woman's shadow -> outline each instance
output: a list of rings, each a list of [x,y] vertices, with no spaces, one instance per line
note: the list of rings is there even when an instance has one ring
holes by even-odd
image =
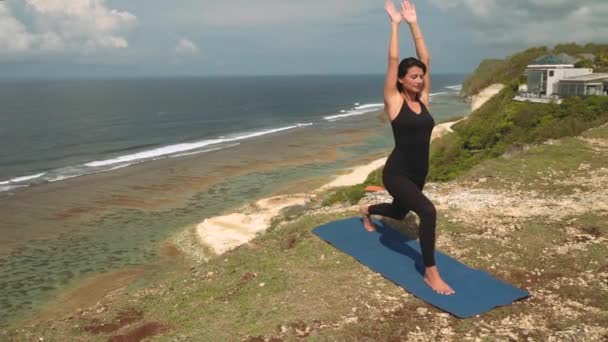
[[[418,230],[418,226],[415,215],[413,213],[409,213],[404,219],[400,221],[384,217],[378,219],[372,218],[373,221],[376,227],[376,231],[380,234],[380,241],[383,245],[392,250],[406,256],[414,261],[415,267],[419,274],[424,276],[425,272],[425,269],[422,257],[420,252],[410,246],[407,242],[418,239],[419,235]]]

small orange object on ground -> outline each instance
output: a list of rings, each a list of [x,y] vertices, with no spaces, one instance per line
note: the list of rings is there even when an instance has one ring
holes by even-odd
[[[364,188],[366,189],[363,189],[367,192],[376,192],[385,190],[384,188],[380,186],[371,185]]]

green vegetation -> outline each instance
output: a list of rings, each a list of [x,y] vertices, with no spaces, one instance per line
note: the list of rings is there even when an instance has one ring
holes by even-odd
[[[586,53],[592,54],[596,56],[595,62],[588,60],[582,60],[575,64],[575,67],[588,68],[592,68],[597,73],[608,72],[608,44],[595,44],[591,43],[584,45],[579,45],[575,43],[568,43],[564,44],[559,44],[554,47],[553,51],[556,53],[566,53],[570,55],[576,55]]]
[[[323,206],[330,206],[335,203],[342,203],[346,202],[352,204],[358,203],[361,198],[365,196],[365,187],[372,185],[382,186],[382,168],[380,168],[369,174],[364,183],[352,186],[348,186],[339,188],[326,196],[322,203]]]
[[[460,122],[453,127],[455,133],[434,141],[431,156],[430,180],[444,181],[453,179],[483,160],[500,156],[507,152],[515,151],[522,148],[524,144],[536,144],[547,140],[576,135],[589,128],[600,125],[608,121],[608,97],[599,96],[586,98],[572,97],[564,100],[562,104],[542,104],[512,101],[518,86],[523,80],[523,72],[526,66],[540,56],[551,53],[555,54],[564,53],[574,55],[589,53],[596,55],[595,65],[587,59],[579,63],[588,66],[590,62],[593,68],[608,68],[608,44],[588,44],[583,46],[575,44],[557,44],[552,51],[544,47],[532,48],[516,54],[504,60],[484,60],[477,69],[463,84],[463,94],[468,95],[476,93],[493,83],[502,83],[508,86],[469,116],[467,120]]]
[[[594,63],[593,61],[588,59],[585,59],[575,63],[575,67],[578,68],[594,68]]]
[[[586,53],[592,54],[596,56],[600,54],[608,52],[608,44],[601,44],[589,43],[584,45],[580,45],[573,42],[569,43],[556,44],[551,53],[559,54],[560,53],[565,53],[571,55],[576,55]]]
[[[507,87],[474,113],[467,119],[453,126],[455,133],[436,140],[433,144],[430,161],[430,179],[440,181],[453,179],[481,161],[486,159],[500,156],[507,152],[519,149],[525,144],[535,144],[551,139],[556,139],[567,136],[574,136],[589,128],[599,126],[608,121],[608,97],[596,96],[584,99],[573,97],[565,99],[562,104],[544,104],[512,101],[512,97],[516,94],[514,87]]]

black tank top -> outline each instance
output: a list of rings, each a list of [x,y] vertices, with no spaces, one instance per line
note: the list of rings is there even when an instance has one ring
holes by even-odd
[[[391,123],[395,144],[394,149],[389,157],[385,166],[385,173],[400,175],[406,175],[418,179],[425,178],[428,172],[429,162],[430,139],[433,128],[435,124],[434,120],[423,103],[419,101],[421,108],[420,114],[416,114],[407,104],[405,100],[398,115]]]

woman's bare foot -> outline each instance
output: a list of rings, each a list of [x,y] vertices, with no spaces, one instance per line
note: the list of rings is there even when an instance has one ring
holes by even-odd
[[[365,229],[370,232],[376,231],[375,225],[373,223],[369,214],[368,209],[369,205],[362,205],[359,207],[359,211],[362,216],[362,219]]]
[[[435,292],[446,295],[450,295],[456,293],[448,284],[444,282],[439,273],[436,266],[431,267],[427,267],[425,273],[424,280]]]

